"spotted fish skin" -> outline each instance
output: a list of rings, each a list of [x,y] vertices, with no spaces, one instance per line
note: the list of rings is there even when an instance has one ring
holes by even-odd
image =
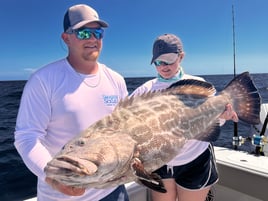
[[[112,114],[108,115],[91,126],[69,142],[64,147],[47,165],[45,169],[46,175],[59,181],[69,186],[103,188],[115,186],[133,181],[140,183],[154,190],[161,192],[166,192],[159,176],[150,173],[168,162],[179,153],[184,144],[190,139],[196,139],[210,141],[216,139],[220,132],[218,118],[225,109],[226,104],[231,103],[238,115],[239,119],[251,124],[258,124],[261,101],[261,98],[248,71],[237,76],[227,85],[223,91],[215,95],[216,91],[214,87],[209,83],[195,80],[183,80],[176,83],[167,89],[159,91],[146,93],[139,96],[127,98],[119,103]]]

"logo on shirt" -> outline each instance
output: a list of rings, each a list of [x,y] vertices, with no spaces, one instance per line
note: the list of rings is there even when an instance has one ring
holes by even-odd
[[[118,95],[103,95],[104,104],[107,106],[113,106],[117,105],[117,104],[119,100],[119,99]]]

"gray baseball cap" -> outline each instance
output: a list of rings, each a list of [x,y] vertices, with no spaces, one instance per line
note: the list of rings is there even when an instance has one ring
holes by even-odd
[[[67,10],[64,16],[64,23],[63,21],[64,28],[64,32],[66,32],[68,30],[72,30],[80,28],[88,23],[92,22],[96,22],[100,24],[101,27],[108,27],[108,24],[104,21],[99,19],[98,13],[92,8],[87,5],[83,4],[79,4],[71,7]]]
[[[183,46],[181,40],[176,35],[172,34],[166,34],[159,36],[155,41],[153,47],[153,56],[151,61],[151,65],[155,60],[160,60],[172,64],[170,63],[174,63],[178,57],[179,53],[183,51]]]

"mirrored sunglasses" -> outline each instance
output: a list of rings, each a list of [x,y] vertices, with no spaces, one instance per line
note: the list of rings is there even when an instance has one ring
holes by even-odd
[[[154,65],[158,67],[158,66],[162,66],[171,65],[175,63],[174,61],[174,63],[170,63],[159,60],[155,60],[157,61],[154,61]]]
[[[104,34],[104,30],[101,28],[79,28],[81,29],[72,30],[68,32],[66,32],[70,34],[75,33],[77,38],[81,40],[83,40],[90,39],[93,34],[95,38],[99,40],[100,39],[102,39]]]

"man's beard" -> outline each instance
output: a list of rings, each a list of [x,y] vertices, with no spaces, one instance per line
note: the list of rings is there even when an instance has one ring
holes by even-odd
[[[97,60],[99,56],[99,51],[95,51],[89,54],[84,54],[83,57],[85,60],[90,61],[97,61]]]

